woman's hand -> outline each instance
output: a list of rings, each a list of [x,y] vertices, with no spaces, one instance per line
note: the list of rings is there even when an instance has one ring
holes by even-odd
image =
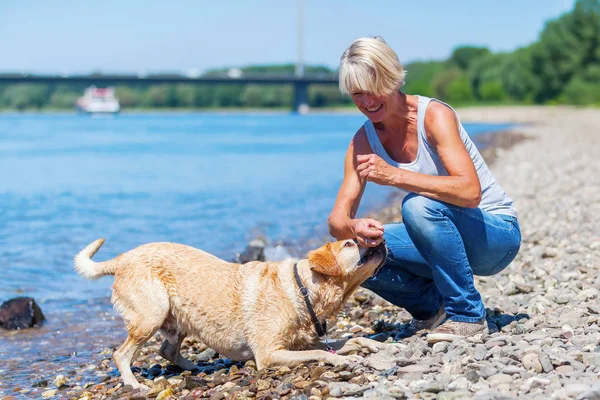
[[[397,169],[391,166],[378,156],[374,154],[366,154],[364,155],[357,155],[357,165],[356,170],[360,177],[362,179],[373,182],[380,185],[394,185]]]
[[[374,247],[380,244],[383,240],[383,235],[384,231],[383,224],[376,220],[368,218],[361,218],[353,220],[353,232],[359,244],[364,247]]]

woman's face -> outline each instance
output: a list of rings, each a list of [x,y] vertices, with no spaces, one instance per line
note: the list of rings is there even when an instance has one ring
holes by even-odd
[[[389,113],[392,108],[391,106],[393,102],[393,94],[376,95],[372,93],[357,91],[352,94],[352,99],[357,108],[374,123],[383,121],[385,115]]]

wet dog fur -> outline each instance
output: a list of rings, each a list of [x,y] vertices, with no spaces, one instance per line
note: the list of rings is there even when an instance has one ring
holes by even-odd
[[[337,344],[337,354],[325,351],[323,343],[319,339],[302,295],[293,275],[294,259],[277,262],[253,262],[238,264],[227,262],[199,249],[175,243],[151,243],[140,246],[109,261],[95,262],[90,259],[104,243],[102,238],[90,244],[75,257],[75,270],[88,279],[95,279],[105,275],[114,275],[111,301],[124,320],[128,334],[127,341],[112,355],[125,383],[137,388],[148,389],[134,378],[130,366],[136,353],[159,329],[166,339],[160,349],[160,355],[182,368],[192,370],[197,366],[180,355],[180,346],[186,336],[193,335],[223,356],[240,361],[255,359],[258,368],[278,366],[291,366],[308,361],[322,361],[334,365],[357,361],[361,358],[348,353],[361,348],[376,351],[386,345],[366,338],[354,338]],[[309,298],[320,321],[335,316],[358,286],[374,273],[384,262],[386,255],[385,244],[372,248],[361,248],[351,239],[326,244],[308,254],[308,258],[297,261],[298,273],[309,292]]]

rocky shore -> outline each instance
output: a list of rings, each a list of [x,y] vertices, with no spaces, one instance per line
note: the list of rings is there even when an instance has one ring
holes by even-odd
[[[511,131],[482,138],[492,145],[484,154],[499,182],[516,202],[523,238],[520,254],[508,268],[496,276],[476,278],[476,283],[487,307],[490,332],[463,341],[428,345],[424,338],[416,336],[402,339],[398,336],[410,315],[363,289],[357,292],[329,329],[332,337],[373,335],[382,340],[398,340],[403,349],[397,354],[379,353],[367,356],[363,364],[335,368],[314,363],[298,367],[257,371],[254,362],[236,363],[216,358],[213,351],[192,340],[184,342],[184,354],[204,371],[194,375],[174,368],[157,355],[159,340],[154,339],[142,351],[134,365],[137,377],[153,389],[145,397],[158,399],[291,398],[316,400],[331,398],[503,399],[512,398],[539,399],[600,399],[600,161],[600,110],[539,107],[477,108],[458,110],[462,121],[485,122],[513,122],[521,124]],[[139,399],[145,398],[121,383],[111,358],[113,347],[93,356],[89,365],[64,370],[37,382],[33,388],[15,388],[2,399],[22,398]],[[376,215],[385,221],[399,220],[399,203],[391,205]]]

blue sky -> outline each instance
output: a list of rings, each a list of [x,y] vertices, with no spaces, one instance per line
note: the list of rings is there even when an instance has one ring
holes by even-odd
[[[127,0],[1,0],[0,5],[0,71],[17,71],[33,73],[88,73],[93,71],[138,73],[163,71],[182,72],[192,69],[203,71],[209,68],[295,62],[297,58],[297,0],[223,0],[219,1],[187,0],[156,1]],[[487,46],[493,51],[510,51],[535,41],[547,20],[555,18],[572,9],[575,0],[412,0],[347,1],[339,0],[302,0],[304,11],[304,63],[337,67],[340,55],[356,37],[379,34],[395,49],[403,63],[419,60],[446,59],[456,46],[467,44]]]

